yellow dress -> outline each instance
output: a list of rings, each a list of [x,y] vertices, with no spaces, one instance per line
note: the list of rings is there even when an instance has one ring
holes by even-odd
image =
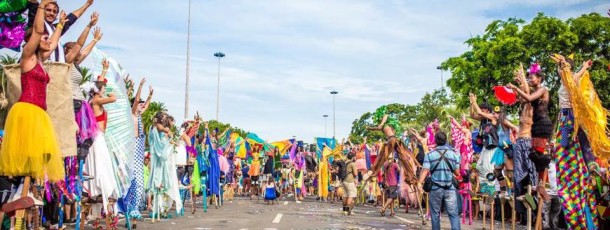
[[[327,198],[328,196],[329,191],[328,190],[330,181],[329,180],[328,158],[328,156],[332,154],[331,153],[330,149],[325,147],[323,150],[322,157],[319,164],[318,185],[318,193],[319,197],[323,198]]]

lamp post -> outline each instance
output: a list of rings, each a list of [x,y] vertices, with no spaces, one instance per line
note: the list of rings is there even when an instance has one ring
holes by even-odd
[[[323,115],[325,123],[324,128],[324,137],[327,137],[327,118],[330,116],[326,115]]]
[[[221,52],[216,52],[218,53],[214,53],[214,56],[218,58],[218,70],[217,87],[217,100],[216,117],[216,121],[219,121],[219,101],[220,93],[219,95],[220,85],[220,59],[226,56],[225,55],[225,54]]]
[[[190,45],[191,25],[191,0],[189,0],[188,15],[188,23],[187,42],[186,69],[186,73],[185,94],[185,109],[184,116],[185,120],[187,119],[189,110],[189,89],[190,69]]]
[[[441,66],[437,66],[437,68],[436,66],[437,70],[440,70],[441,76],[441,88],[444,89],[444,84],[443,75],[443,71]]]
[[[330,94],[333,95],[333,138],[335,138],[336,132],[336,113],[335,100],[335,96],[339,93],[336,91],[331,91]]]

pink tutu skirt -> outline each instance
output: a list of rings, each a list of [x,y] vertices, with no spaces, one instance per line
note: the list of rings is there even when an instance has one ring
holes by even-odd
[[[224,172],[225,174],[229,171],[230,167],[230,166],[226,157],[222,156],[220,156],[218,157],[219,163],[220,171]]]

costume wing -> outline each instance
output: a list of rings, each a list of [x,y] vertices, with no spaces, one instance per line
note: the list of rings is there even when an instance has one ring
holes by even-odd
[[[119,182],[121,197],[126,194],[131,182],[131,171],[129,168],[132,162],[135,149],[135,129],[134,122],[131,111],[131,106],[127,94],[125,84],[123,80],[126,73],[119,63],[95,47],[86,62],[96,74],[101,73],[102,67],[101,62],[105,59],[109,61],[109,68],[106,77],[108,81],[106,88],[107,93],[112,93],[118,98],[116,102],[104,105],[104,107],[108,114],[108,122],[105,134],[108,147],[113,156],[113,162],[115,165],[115,176]]]

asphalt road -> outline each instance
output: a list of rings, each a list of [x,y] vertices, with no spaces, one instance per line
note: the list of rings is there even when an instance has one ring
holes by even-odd
[[[204,214],[201,204],[197,204],[197,210],[193,216],[190,212],[190,205],[187,205],[189,212],[183,216],[170,219],[163,219],[153,224],[150,218],[138,221],[137,229],[191,229],[195,230],[214,229],[431,229],[430,222],[423,226],[416,210],[412,210],[408,213],[404,213],[404,208],[398,211],[396,217],[381,217],[377,208],[370,205],[356,206],[353,216],[346,216],[342,214],[340,203],[323,203],[310,198],[298,204],[293,200],[281,200],[273,205],[267,205],[263,200],[259,201],[241,197],[236,197],[234,201],[224,203],[226,204],[216,210],[213,206]],[[480,220],[472,225],[462,224],[461,229],[483,229]],[[449,218],[445,215],[441,217],[442,229],[450,229]],[[502,230],[500,222],[496,222],[495,229]],[[506,228],[510,230],[510,223],[506,222]],[[124,228],[124,221],[121,221],[120,226]],[[516,229],[524,229],[521,225]]]

